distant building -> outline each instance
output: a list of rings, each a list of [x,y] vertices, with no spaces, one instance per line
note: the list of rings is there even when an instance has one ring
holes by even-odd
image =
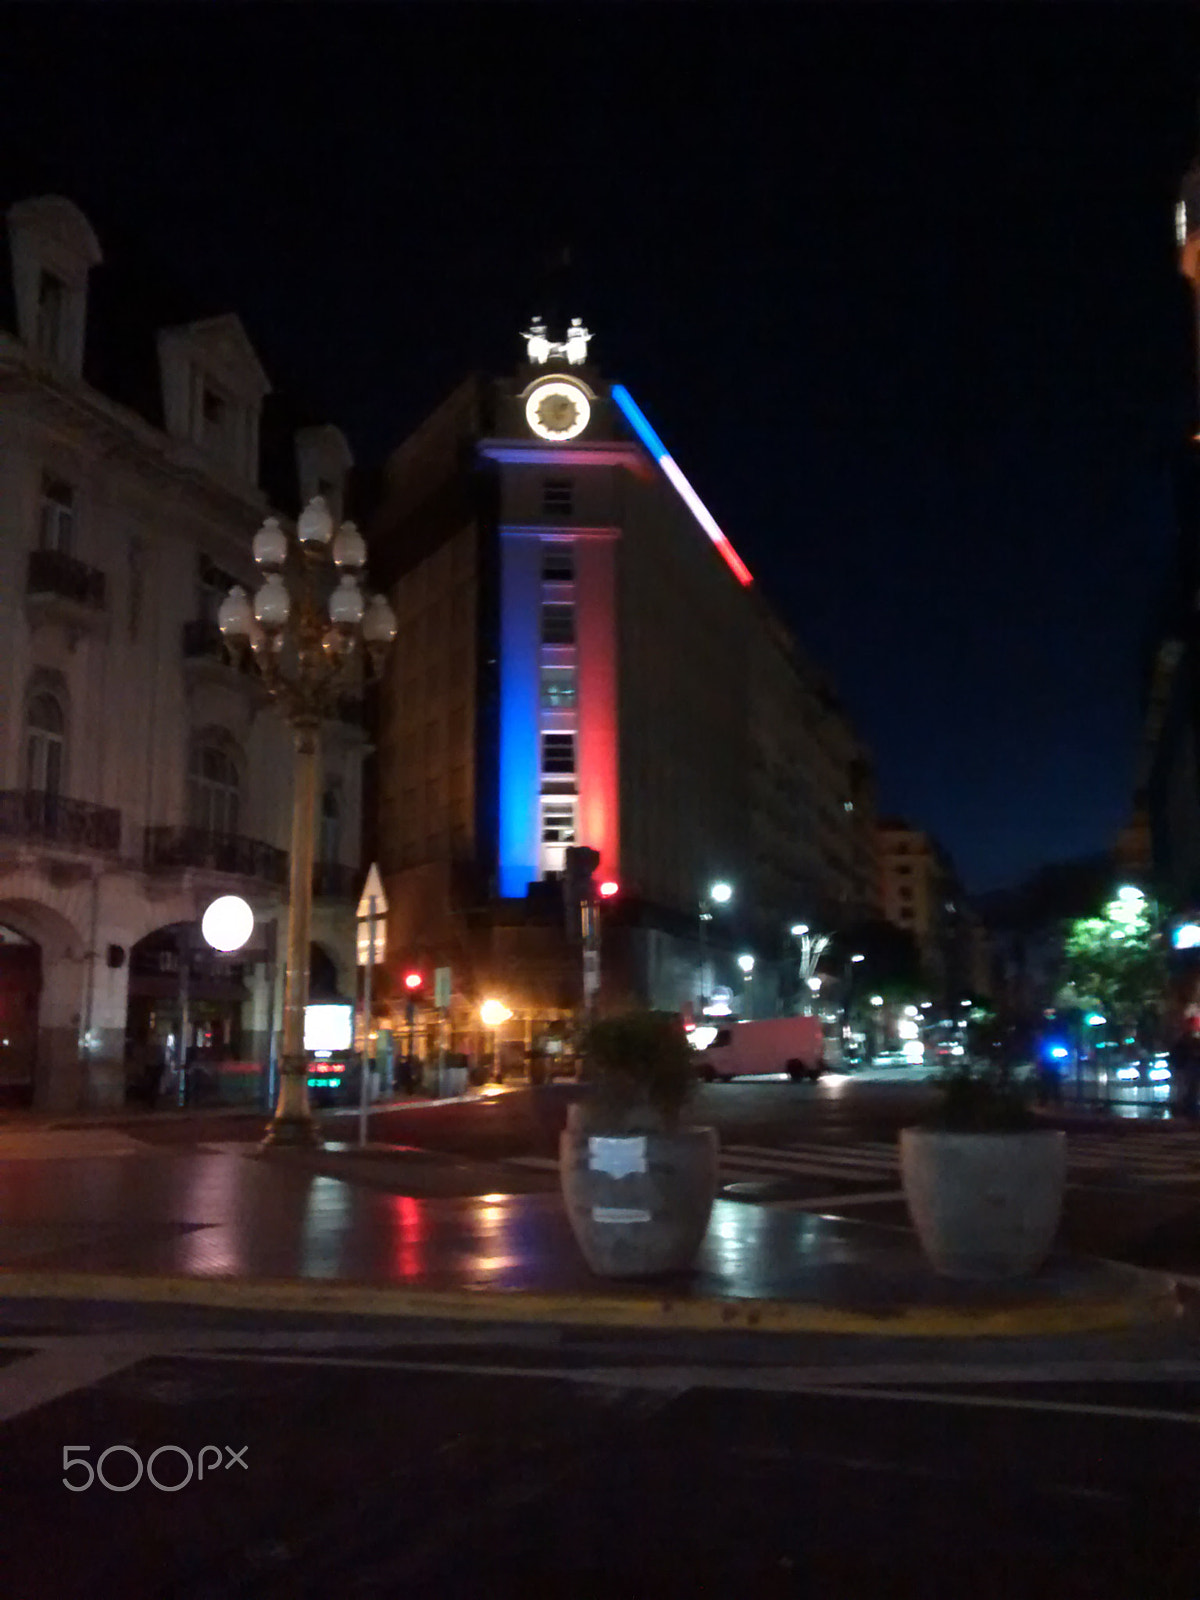
[[[562,878],[568,846],[587,845],[600,853],[595,880],[619,886],[602,911],[604,1001],[633,1000],[676,1011],[720,990],[734,1009],[769,1010],[787,1002],[790,924],[870,911],[876,900],[871,762],[831,688],[776,617],[627,389],[600,376],[579,326],[559,345],[540,323],[527,334],[526,361],[510,379],[468,379],[392,454],[371,541],[376,577],[390,590],[400,635],[380,695],[375,781],[378,852],[389,893],[389,945],[395,962],[452,967],[461,1029],[469,1033],[477,1001],[493,991],[515,1009],[526,1032],[575,1008],[581,992],[580,952],[568,942]],[[707,924],[703,959],[698,918],[709,885],[724,878],[735,898]],[[738,952],[757,956],[749,980],[734,962]]]
[[[1112,889],[1114,880],[1114,859],[1109,853],[1046,865],[1017,887],[980,896],[977,905],[991,939],[996,1001],[1007,1010],[1030,1015],[1054,1005],[1063,982],[1065,937],[1074,920],[1099,914]]]
[[[285,909],[291,794],[291,738],[254,679],[227,664],[215,611],[232,582],[253,582],[250,538],[271,509],[287,514],[320,488],[340,501],[351,458],[336,428],[295,428],[235,314],[209,315],[164,287],[132,253],[106,262],[91,224],[70,200],[44,195],[10,206],[0,274],[0,1026],[0,1098],[61,1109],[122,1102],[127,1086],[180,1046],[182,942],[191,942],[188,1048],[261,1062],[278,1008],[274,929]],[[361,716],[348,707],[346,720],[326,727],[313,966],[324,989],[354,992],[353,902],[360,851]],[[252,942],[237,959],[215,958],[202,943],[196,919],[220,892],[243,894],[259,919]]]
[[[976,909],[969,902],[950,855],[931,835],[899,818],[883,818],[876,826],[881,901],[884,918],[914,935],[925,977],[935,999],[954,1000],[971,995],[990,997],[994,989],[993,957],[988,933]]]

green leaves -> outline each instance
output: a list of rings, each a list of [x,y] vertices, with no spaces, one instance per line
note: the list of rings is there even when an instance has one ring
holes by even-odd
[[[591,1088],[596,1104],[617,1117],[648,1107],[671,1123],[677,1119],[696,1081],[693,1055],[677,1018],[665,1013],[641,1011],[596,1020],[585,1030],[581,1043],[582,1066],[581,1080]]]
[[[1016,1078],[1008,1069],[998,1063],[974,1064],[965,1057],[963,1062],[948,1069],[938,1079],[943,1101],[935,1125],[942,1129],[955,1132],[1010,1132],[1023,1131],[1038,1125],[1030,1106],[1032,1086],[1028,1081]]]
[[[1079,996],[1095,1003],[1114,1022],[1131,1022],[1162,999],[1167,975],[1167,949],[1159,915],[1149,900],[1135,911],[1112,900],[1102,916],[1079,919],[1070,926],[1064,946],[1064,975]]]

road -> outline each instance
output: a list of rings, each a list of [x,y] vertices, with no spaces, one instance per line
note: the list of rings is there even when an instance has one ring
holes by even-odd
[[[558,1328],[430,1325],[0,1300],[0,1594],[48,1600],[114,1592],[135,1600],[368,1600],[389,1596],[722,1596],[987,1600],[1051,1593],[1059,1600],[1195,1600],[1200,1562],[1200,1359],[1188,1324],[1107,1340],[949,1341],[605,1334]],[[767,1081],[703,1088],[695,1111],[721,1127],[723,1193],[750,1206],[785,1207],[907,1226],[895,1173],[895,1132],[930,1103],[930,1086],[883,1072],[809,1086]],[[1200,1270],[1200,1134],[1189,1127],[1117,1121],[1073,1132],[1066,1242],[1108,1255]],[[438,1170],[451,1191],[477,1168],[495,1185],[554,1187],[552,1157],[568,1094],[554,1089],[377,1111],[371,1135],[402,1193],[406,1172]],[[0,1128],[0,1160],[71,1162],[76,1138],[107,1184],[128,1184],[131,1147],[244,1143],[262,1132],[258,1117],[164,1115],[75,1131]],[[353,1117],[322,1118],[333,1142],[353,1140]],[[89,1478],[104,1452],[109,1488]]]
[[[0,1323],[0,1589],[15,1600],[119,1594],[130,1600],[366,1600],[370,1597],[717,1596],[1011,1600],[1027,1593],[1065,1600],[1195,1600],[1200,1558],[1200,1362],[1186,1354],[1152,1367],[1092,1352],[1003,1346],[930,1355],[809,1341],[757,1360],[737,1346],[643,1345],[544,1328],[513,1330],[323,1325],[31,1306],[6,1307]]]

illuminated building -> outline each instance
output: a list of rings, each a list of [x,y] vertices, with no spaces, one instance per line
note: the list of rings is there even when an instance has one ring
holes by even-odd
[[[595,879],[621,886],[602,908],[604,995],[677,1009],[697,997],[699,898],[715,876],[737,885],[733,906],[709,930],[719,983],[741,991],[733,956],[748,943],[759,952],[755,1004],[776,1004],[769,967],[796,916],[875,909],[870,763],[829,686],[771,611],[741,558],[653,426],[650,401],[602,378],[587,349],[590,336],[577,321],[559,344],[541,322],[526,333],[526,359],[509,379],[473,378],[461,385],[391,456],[371,537],[373,567],[398,613],[399,637],[380,696],[375,767],[376,852],[388,887],[390,947],[395,960],[451,964],[464,997],[496,993],[520,1008],[567,1011],[579,997],[578,954],[567,946],[560,880],[566,847],[580,843],[600,853]]]

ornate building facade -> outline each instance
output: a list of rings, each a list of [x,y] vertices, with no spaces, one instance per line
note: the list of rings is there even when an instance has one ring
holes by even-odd
[[[236,315],[191,315],[182,301],[142,280],[134,260],[107,262],[90,223],[70,200],[48,195],[11,205],[0,273],[0,1099],[60,1109],[122,1102],[132,1078],[187,1049],[261,1064],[277,1007],[276,922],[285,911],[291,791],[290,737],[253,677],[229,665],[215,622],[226,589],[254,573],[249,541],[267,513],[286,515],[320,489],[337,504],[346,488],[350,452],[334,427],[293,427]],[[353,902],[360,858],[361,715],[351,709],[325,735],[314,969],[326,987],[353,990]],[[224,891],[242,894],[256,910],[256,935],[235,961],[207,953],[196,924],[207,902]],[[182,1040],[181,990],[187,993],[188,1038]]]

